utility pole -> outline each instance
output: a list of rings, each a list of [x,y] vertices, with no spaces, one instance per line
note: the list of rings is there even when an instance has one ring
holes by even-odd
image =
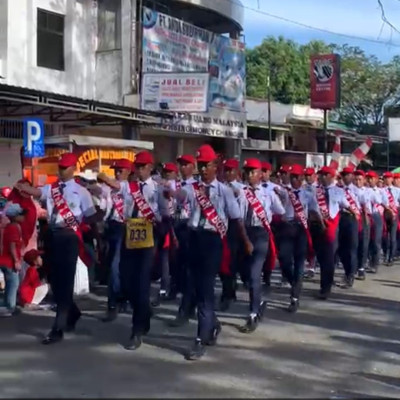
[[[327,150],[328,146],[327,139],[327,111],[328,110],[324,109],[324,114],[323,133],[323,138],[324,156],[324,165],[327,166]]]
[[[271,96],[270,77],[271,73],[269,68],[269,70],[267,78],[267,87],[268,107],[268,125],[269,145],[269,150],[272,150],[272,136],[271,117]]]

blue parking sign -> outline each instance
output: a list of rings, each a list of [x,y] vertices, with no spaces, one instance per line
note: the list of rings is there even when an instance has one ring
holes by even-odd
[[[24,130],[23,134],[24,148],[24,156],[30,158],[38,157],[42,157],[45,155],[44,138],[45,132],[44,127],[44,123],[42,119],[28,118],[24,118]]]

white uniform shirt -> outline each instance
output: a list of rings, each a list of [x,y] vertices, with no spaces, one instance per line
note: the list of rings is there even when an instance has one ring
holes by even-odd
[[[149,206],[152,210],[155,216],[157,221],[161,221],[162,217],[169,216],[169,211],[167,203],[167,199],[163,196],[162,189],[159,184],[150,177],[145,182],[138,181],[139,188],[142,187],[141,191],[144,198]],[[124,212],[125,212],[125,218],[132,218],[133,213],[135,208],[134,203],[129,185],[123,185],[121,188],[121,192],[124,198],[124,201],[127,202]],[[143,216],[139,210],[137,217],[142,218]]]
[[[213,180],[210,185],[205,185],[210,187],[210,195],[209,197],[211,202],[214,206],[219,216],[226,226],[228,226],[228,219],[237,219],[241,218],[239,206],[232,190],[224,184],[216,179]],[[187,201],[189,202],[192,212],[188,222],[188,226],[194,229],[199,227],[199,223],[202,215],[200,206],[195,196],[193,185],[188,185],[183,188],[187,193]],[[205,230],[216,231],[216,229],[206,220],[203,227]],[[202,185],[201,181],[199,185]]]
[[[273,214],[282,215],[286,212],[279,198],[275,192],[267,188],[260,184],[253,188],[254,189],[254,193],[258,200],[259,200],[265,211],[268,221],[271,222]],[[261,221],[253,210],[251,214],[251,222],[247,218],[250,205],[243,191],[244,201],[244,205],[241,210],[242,217],[246,226],[259,227],[263,226]]]
[[[351,197],[354,201],[358,210],[361,210],[361,206],[357,193],[357,187],[353,184],[351,184],[347,186],[345,185],[341,188],[344,192],[347,200],[347,194],[351,196]]]
[[[382,191],[381,189],[375,186],[376,187],[372,187],[366,188],[368,193],[371,204],[372,209],[372,213],[379,213],[379,207],[382,205],[387,206],[387,198],[383,196]]]
[[[268,191],[274,191],[275,188],[281,189],[280,185],[277,184],[271,181],[263,181],[261,184],[263,188],[267,190]]]
[[[119,181],[120,186],[119,190],[114,189],[104,183],[102,186],[103,195],[106,200],[107,207],[106,208],[106,213],[104,217],[105,221],[110,219],[117,222],[123,222],[117,211],[114,206],[112,201],[111,194],[115,193],[119,197],[121,197],[124,201],[124,214],[126,216],[127,208],[132,207],[132,200],[133,202],[132,196],[127,197],[129,198],[124,198],[124,193],[127,193],[129,190],[129,183],[126,179],[125,181]]]
[[[341,208],[350,208],[350,205],[347,200],[345,196],[344,190],[333,183],[327,187],[322,186],[323,192],[325,189],[328,193],[329,199],[329,204],[328,204],[330,218],[335,219]],[[320,214],[320,209],[319,212]]]
[[[388,186],[381,189],[383,194],[383,197],[387,199],[387,206],[389,206],[389,194],[387,193],[391,193],[393,197],[396,207],[399,207],[400,197],[400,189],[392,185],[390,186]]]
[[[309,211],[314,211],[318,212],[319,208],[315,197],[311,192],[304,188],[296,189],[291,188],[291,191],[296,195],[297,195],[303,207],[306,219]],[[293,220],[296,216],[289,194],[286,189],[282,196],[283,200],[283,205],[285,209],[285,215],[287,220]]]
[[[69,181],[60,183],[62,194],[69,208],[79,223],[81,223],[84,217],[89,217],[97,213],[91,196],[88,190],[79,184],[73,179],[69,180]],[[48,219],[51,226],[65,227],[66,225],[63,218],[54,206],[54,202],[51,193],[51,185],[46,185],[41,188],[41,200],[46,203],[46,206],[48,214]]]
[[[364,186],[360,188],[356,187],[358,186],[352,185],[354,186],[353,190],[357,197],[361,207],[369,214],[373,213],[372,212],[371,194],[367,187]]]

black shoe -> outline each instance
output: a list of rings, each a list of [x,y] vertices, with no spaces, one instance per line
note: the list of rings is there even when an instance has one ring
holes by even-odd
[[[206,344],[209,346],[213,346],[217,344],[218,337],[220,334],[222,330],[222,326],[220,322],[218,320],[212,333],[212,337]]]
[[[168,298],[167,293],[163,293],[159,293],[158,294],[155,300],[152,301],[151,305],[154,307],[159,307],[161,304],[161,302],[166,301]]]
[[[221,312],[225,312],[229,310],[231,302],[231,300],[230,299],[221,297],[219,309]]]
[[[51,330],[49,334],[42,340],[42,344],[44,345],[48,345],[57,343],[62,341],[63,339],[63,332],[60,330]]]
[[[244,325],[239,328],[239,331],[243,333],[250,333],[254,332],[257,328],[258,327],[259,319],[260,318],[256,317],[249,316],[249,317]]]
[[[297,312],[297,311],[299,307],[299,300],[297,299],[292,298],[289,306],[288,307],[288,312],[293,313]]]
[[[309,280],[313,279],[315,275],[315,271],[310,269],[308,270],[306,270],[303,275],[303,279],[308,280]]]
[[[186,316],[182,314],[178,314],[175,319],[169,323],[169,326],[174,327],[181,327],[187,325],[189,322],[189,318]]]
[[[131,335],[131,336],[126,346],[125,347],[126,350],[134,351],[141,347],[142,343],[142,339],[140,335]]]
[[[193,361],[201,359],[204,355],[206,351],[206,349],[201,340],[200,339],[196,339],[194,344],[191,348],[186,356],[187,361],[188,360],[192,360]]]
[[[354,278],[351,274],[350,276],[345,276],[343,279],[343,280],[339,286],[343,289],[348,289],[353,287],[354,282]]]
[[[115,308],[110,308],[112,309],[108,309],[107,314],[103,319],[102,317],[102,322],[106,322],[105,323],[114,321],[117,317],[117,309]]]
[[[377,267],[371,266],[370,266],[366,268],[366,272],[369,273],[376,274],[377,272]]]
[[[68,322],[67,320],[67,325],[65,329],[65,332],[71,332],[75,331],[76,325],[79,320],[81,317],[81,313],[79,310],[79,312],[75,314],[73,318],[71,318]]]
[[[267,307],[267,303],[266,301],[262,301],[260,304],[260,307],[258,315],[258,319],[261,321],[263,318]]]
[[[330,295],[330,291],[324,290],[322,290],[318,293],[317,298],[320,300],[326,300],[328,299]]]
[[[386,263],[386,266],[391,267],[394,265],[393,259],[388,259]]]
[[[366,279],[365,271],[364,269],[362,270],[358,270],[357,276],[356,278],[357,280],[361,280],[362,281]]]

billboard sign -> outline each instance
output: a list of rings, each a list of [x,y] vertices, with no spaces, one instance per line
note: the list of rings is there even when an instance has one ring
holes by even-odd
[[[142,69],[144,73],[149,72],[208,72],[209,50],[209,46],[212,40],[214,34],[208,31],[190,24],[178,19],[145,7],[143,9],[143,42]]]
[[[23,138],[24,156],[29,158],[42,157],[45,155],[44,136],[45,134],[44,123],[42,119],[32,118],[25,118],[23,122]]]
[[[241,112],[245,112],[245,90],[246,86],[245,53],[245,44],[238,40],[231,39],[225,36],[215,35],[210,47],[209,74],[210,72],[209,99],[209,107],[225,108],[234,111]]]
[[[207,112],[209,73],[143,73],[142,80],[141,109],[153,111],[165,110],[177,112]]]
[[[340,69],[340,56],[336,54],[329,54],[325,55],[316,55],[311,57],[310,77],[311,95],[311,107],[315,108],[328,110],[340,107],[340,88],[341,84]]]

